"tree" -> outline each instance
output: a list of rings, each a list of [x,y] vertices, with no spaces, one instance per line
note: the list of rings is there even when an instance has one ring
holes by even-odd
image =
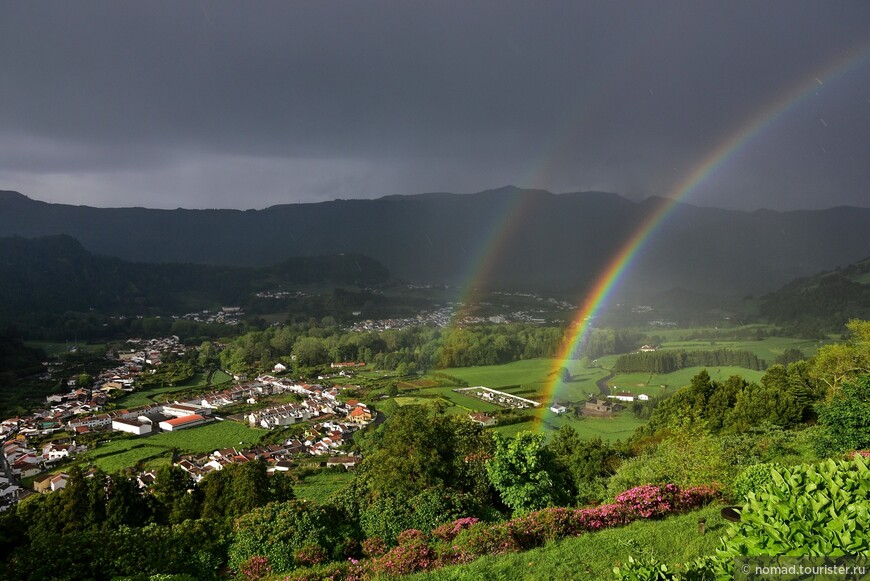
[[[490,481],[500,496],[503,503],[516,514],[521,514],[557,504],[562,494],[558,489],[554,463],[551,455],[544,444],[544,435],[523,430],[514,439],[507,439],[496,433],[494,456],[485,464]]]
[[[843,383],[841,392],[834,396],[829,402],[817,406],[817,411],[819,424],[826,428],[828,437],[818,444],[822,453],[840,452],[851,450],[861,450],[870,448],[870,375],[864,375],[854,380]]]
[[[299,365],[308,367],[327,363],[329,358],[329,353],[323,340],[313,337],[299,337],[295,342],[293,348],[293,352]]]
[[[199,348],[198,357],[198,364],[204,369],[210,369],[218,367],[220,364],[219,352],[212,342],[208,341],[204,341]]]
[[[852,379],[862,374],[870,372],[870,321],[863,321],[855,319],[847,322],[847,328],[851,335],[850,340],[846,343],[827,345],[820,348],[813,360],[810,375],[828,387],[828,399],[832,398],[838,394],[844,381]]]
[[[577,504],[585,504],[603,499],[606,493],[606,481],[616,470],[624,455],[598,437],[587,440],[582,439],[570,425],[566,425],[556,432],[548,446],[559,472],[565,475],[564,483],[571,488],[571,495]]]

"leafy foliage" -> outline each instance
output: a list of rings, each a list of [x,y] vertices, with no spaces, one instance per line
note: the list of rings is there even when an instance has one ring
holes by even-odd
[[[818,421],[825,429],[817,444],[820,453],[825,454],[870,448],[870,375],[864,375],[852,381],[848,381],[842,384],[841,391],[828,402],[817,406]]]
[[[518,433],[514,439],[508,439],[496,434],[495,441],[496,445],[493,457],[485,464],[490,481],[498,492],[503,503],[515,513],[519,514],[557,504],[563,494],[552,455],[544,445],[544,435],[525,431]]]
[[[770,482],[758,491],[747,493],[748,500],[741,510],[741,520],[728,529],[723,546],[717,553],[723,557],[764,555],[819,556],[833,556],[865,554],[870,550],[870,538],[865,534],[870,528],[870,470],[861,456],[857,454],[852,461],[835,461],[830,459],[820,464],[770,468]]]

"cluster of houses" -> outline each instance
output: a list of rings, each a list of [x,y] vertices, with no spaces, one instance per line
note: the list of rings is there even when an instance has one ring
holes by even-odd
[[[526,409],[541,406],[540,402],[517,396],[504,392],[481,386],[476,387],[458,388],[453,391],[510,409]]]
[[[627,392],[618,392],[605,398],[592,396],[585,402],[584,409],[584,414],[593,415],[609,415],[614,413],[623,409],[622,403],[630,403],[636,401],[647,401],[650,399],[648,395],[644,394],[635,395]]]
[[[173,316],[174,319],[183,319],[201,323],[207,323],[233,325],[238,325],[241,321],[245,314],[240,307],[232,307],[224,306],[218,311],[214,312],[207,310],[196,312],[188,313],[181,316]]]
[[[86,450],[86,446],[77,446],[75,440],[67,443],[50,442],[42,446],[41,450],[29,447],[24,438],[14,438],[3,443],[0,459],[0,466],[3,470],[0,479],[0,511],[4,510],[24,497],[28,492],[16,483],[22,478],[35,476],[44,471],[50,469],[59,462]],[[65,487],[68,477],[65,473],[56,475],[48,475],[38,480],[42,490],[56,490]]]
[[[356,332],[362,332],[381,331],[391,329],[401,329],[413,327],[433,325],[437,327],[446,327],[450,325],[454,314],[455,308],[452,304],[447,306],[439,308],[431,312],[422,312],[414,317],[404,318],[395,318],[376,320],[367,320],[358,322],[351,326],[350,330]]]
[[[349,434],[359,427],[327,421],[312,426],[303,437],[290,439],[282,444],[255,447],[247,449],[227,448],[214,451],[208,454],[195,454],[182,456],[175,464],[191,476],[194,481],[198,482],[211,472],[218,471],[231,464],[242,464],[259,460],[267,463],[267,472],[272,473],[289,471],[293,466],[293,460],[302,456],[322,456],[326,458],[320,463],[326,467],[341,467],[352,470],[361,459],[357,456],[349,455],[340,451]],[[139,474],[138,479],[142,487],[150,485],[154,479],[154,471]]]

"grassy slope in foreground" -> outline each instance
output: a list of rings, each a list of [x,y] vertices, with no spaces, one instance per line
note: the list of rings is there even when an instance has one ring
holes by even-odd
[[[543,547],[520,553],[514,553],[498,557],[484,557],[471,563],[406,577],[415,581],[479,580],[510,580],[525,579],[537,581],[543,579],[613,580],[613,568],[627,561],[628,557],[653,557],[671,565],[689,562],[701,556],[712,554],[719,545],[719,537],[724,531],[726,524],[719,514],[720,506],[715,504],[703,509],[658,521],[639,521],[624,527],[605,530],[551,543]],[[698,521],[701,517],[706,519],[707,532],[703,535],[698,534]]]

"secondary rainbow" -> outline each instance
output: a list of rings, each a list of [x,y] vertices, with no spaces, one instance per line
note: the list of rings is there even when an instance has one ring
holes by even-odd
[[[504,207],[495,216],[486,230],[487,234],[477,253],[473,257],[467,270],[468,274],[460,300],[462,306],[455,311],[450,323],[450,327],[454,327],[469,315],[479,286],[488,281],[496,264],[498,264],[506,243],[516,228],[525,206],[524,201],[528,199],[519,189],[511,193],[511,199],[505,202]]]
[[[639,251],[666,220],[676,205],[692,192],[737,152],[753,137],[757,135],[817,90],[826,82],[832,81],[864,63],[870,53],[870,47],[865,46],[860,50],[850,52],[847,58],[841,59],[793,87],[778,99],[760,111],[723,140],[702,159],[679,183],[620,248],[587,294],[571,323],[567,337],[554,363],[550,380],[545,389],[542,410],[555,398],[560,381],[559,370],[574,356],[589,330],[593,319],[630,268]]]

